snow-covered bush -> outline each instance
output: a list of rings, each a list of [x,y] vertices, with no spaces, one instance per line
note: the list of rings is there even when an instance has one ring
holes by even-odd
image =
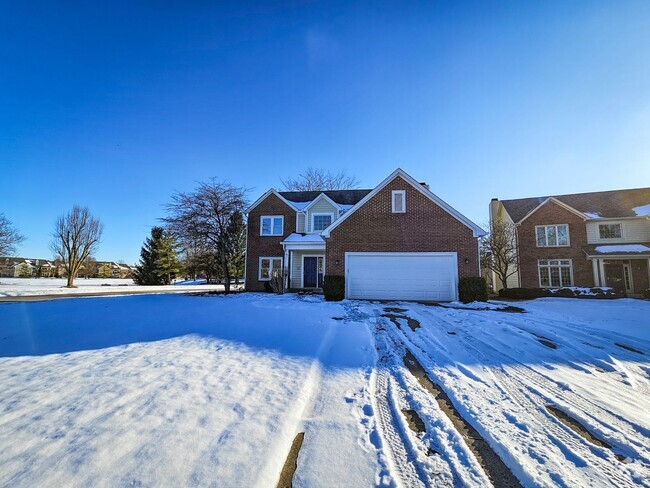
[[[459,300],[464,303],[479,302],[487,302],[488,298],[487,284],[484,278],[480,277],[464,277],[459,280],[458,290],[459,292]]]
[[[562,287],[553,289],[541,288],[515,288],[503,289],[499,291],[499,296],[503,298],[522,299],[532,299],[544,297],[577,298],[620,298],[625,295],[609,287]]]
[[[345,280],[343,276],[331,275],[326,275],[324,279],[323,288],[324,297],[328,301],[342,301],[345,297]]]

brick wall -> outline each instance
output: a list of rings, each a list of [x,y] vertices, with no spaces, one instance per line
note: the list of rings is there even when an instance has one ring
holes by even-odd
[[[266,282],[258,281],[259,271],[259,257],[283,257],[284,253],[280,242],[296,230],[296,212],[275,195],[271,194],[248,214],[248,223],[246,269],[245,286],[247,291],[264,291]],[[283,236],[260,236],[260,219],[262,215],[280,215],[284,216]]]
[[[520,274],[521,286],[525,288],[539,288],[538,259],[571,259],[573,267],[574,286],[594,286],[592,265],[582,250],[582,246],[587,245],[586,224],[582,218],[551,201],[540,208],[523,222],[518,228],[518,239],[520,258]],[[569,224],[569,247],[537,247],[536,243],[535,226],[540,225],[552,225],[555,224]]]
[[[478,266],[478,240],[472,236],[472,230],[429,199],[400,177],[397,177],[331,232],[331,236],[326,241],[326,275],[344,275],[345,252],[458,252],[459,277],[479,275]],[[406,214],[392,214],[391,190],[406,190]]]

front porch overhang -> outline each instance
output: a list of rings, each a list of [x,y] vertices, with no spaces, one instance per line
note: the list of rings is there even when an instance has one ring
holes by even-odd
[[[284,240],[281,243],[285,251],[325,251],[325,241],[319,234],[303,234],[293,233]]]

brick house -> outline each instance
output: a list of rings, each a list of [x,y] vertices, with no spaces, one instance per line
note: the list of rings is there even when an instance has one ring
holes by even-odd
[[[518,265],[515,274],[508,278],[508,287],[534,288],[538,287],[553,288],[564,286],[608,286],[629,294],[638,294],[650,286],[650,188],[633,189],[507,200],[493,199],[490,205],[490,221],[506,221],[516,226]],[[503,284],[494,276],[495,289],[503,288]]]
[[[358,190],[280,192],[270,189],[248,209],[245,285],[247,291],[265,291],[273,273],[281,273],[288,289],[321,289],[325,275],[345,276],[347,298],[367,299],[454,300],[458,298],[457,287],[459,277],[480,275],[478,239],[485,232],[430,191],[428,186],[415,180],[401,169],[397,169],[374,189]]]

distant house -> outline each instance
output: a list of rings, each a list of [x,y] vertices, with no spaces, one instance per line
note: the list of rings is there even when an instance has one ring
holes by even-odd
[[[622,190],[505,200],[493,199],[490,205],[490,218],[492,222],[503,221],[516,225],[518,264],[516,273],[508,279],[508,287],[534,287],[553,288],[569,286],[608,286],[629,294],[637,294],[650,287],[650,188],[639,188]],[[494,277],[496,290],[504,286]]]
[[[119,279],[131,278],[133,273],[133,267],[125,263],[110,262],[104,261],[97,261],[98,276],[108,278],[121,278]]]
[[[56,266],[53,261],[42,259],[36,259],[17,257],[0,257],[0,276],[5,277],[50,277],[56,275]]]

